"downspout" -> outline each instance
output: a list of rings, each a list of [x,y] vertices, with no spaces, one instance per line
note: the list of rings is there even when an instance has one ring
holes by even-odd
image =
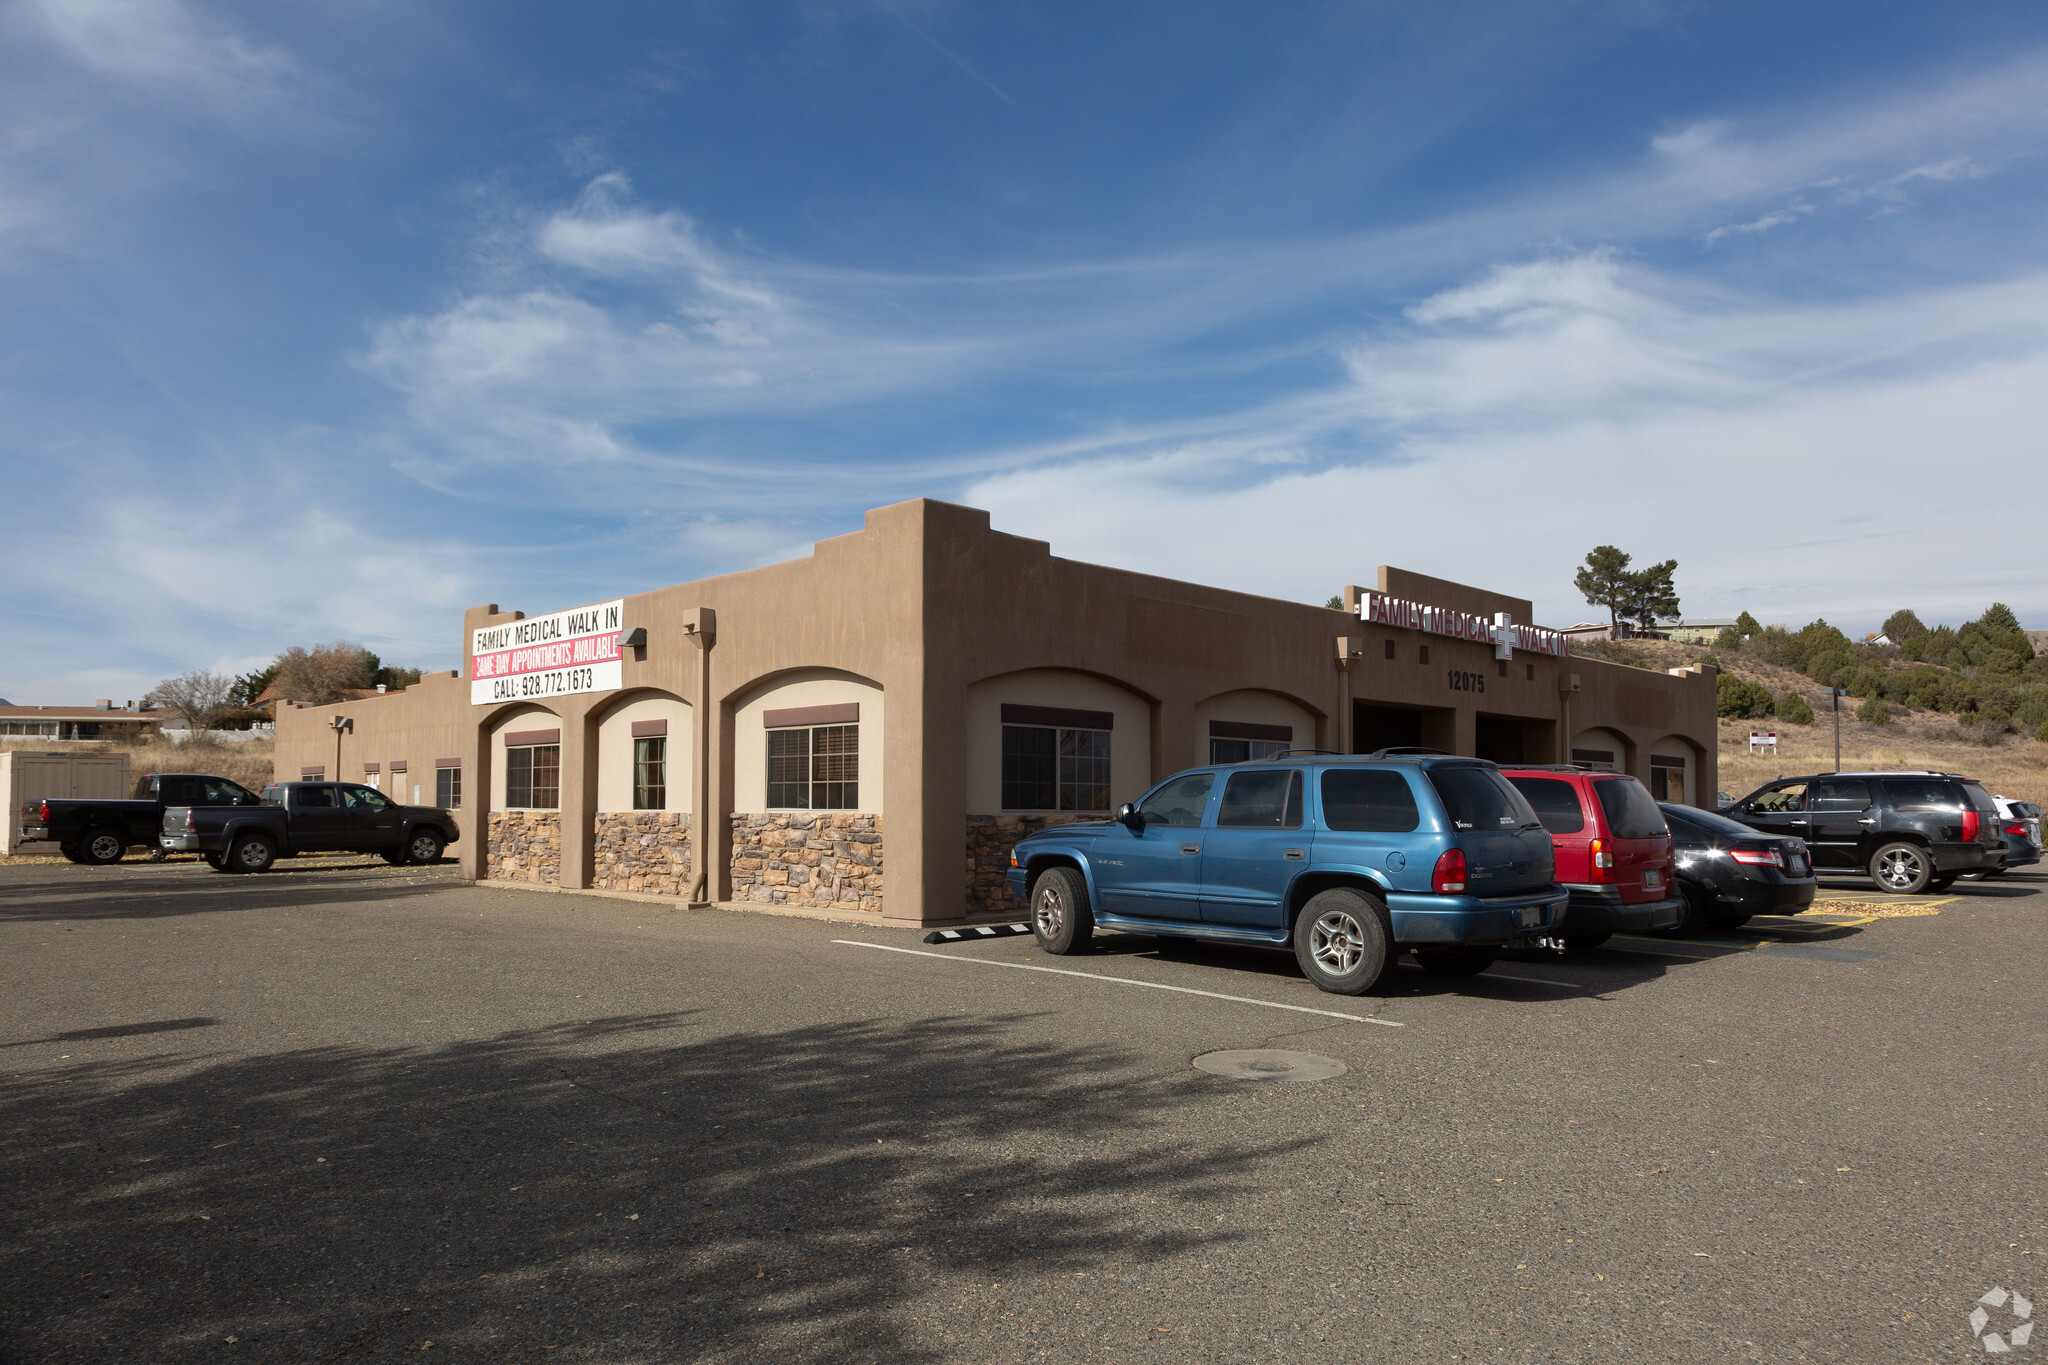
[[[1351,659],[1363,656],[1358,642],[1348,635],[1335,638],[1336,661],[1339,672],[1339,706],[1335,739],[1338,752],[1348,755],[1354,751],[1350,664]]]
[[[692,846],[693,874],[687,900],[692,907],[709,904],[709,854],[711,843],[711,780],[710,725],[712,712],[710,654],[715,638],[715,610],[700,607],[685,615],[684,633],[699,650],[700,667],[694,712],[695,727],[692,758],[692,796],[694,831]]]

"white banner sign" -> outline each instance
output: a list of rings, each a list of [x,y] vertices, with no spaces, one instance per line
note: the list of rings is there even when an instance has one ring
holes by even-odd
[[[1448,608],[1419,604],[1367,589],[1360,598],[1357,612],[1361,621],[1407,628],[1494,646],[1497,658],[1508,659],[1516,649],[1562,657],[1569,654],[1568,638],[1560,631],[1512,623],[1504,612],[1492,619]]]
[[[613,601],[476,629],[472,641],[471,676],[473,705],[539,700],[561,695],[616,690],[623,686],[619,640],[622,631],[623,599]]]

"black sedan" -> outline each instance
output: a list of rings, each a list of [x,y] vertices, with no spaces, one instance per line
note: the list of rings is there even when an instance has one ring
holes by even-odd
[[[1725,817],[1688,806],[1660,802],[1676,847],[1676,877],[1687,906],[1684,920],[1666,932],[1677,935],[1737,928],[1756,914],[1795,915],[1808,907],[1815,897],[1816,881],[1807,847],[1802,839],[1768,835]]]

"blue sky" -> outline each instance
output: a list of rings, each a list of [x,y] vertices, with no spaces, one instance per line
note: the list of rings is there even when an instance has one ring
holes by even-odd
[[[0,5],[0,464],[7,478],[5,695],[19,703],[134,697],[167,673],[253,667],[284,646],[350,636],[396,661],[453,667],[462,606],[490,600],[536,613],[791,556],[879,505],[920,494],[972,503],[1065,555],[1315,602],[1387,562],[1530,595],[1547,625],[1587,618],[1570,573],[1593,543],[1678,561],[1687,610],[1869,629],[1896,605],[1957,622],[1996,598],[2048,628],[2048,159],[2048,10],[2037,4],[1171,4],[974,6],[930,0],[581,6],[188,4],[173,0],[5,0]]]

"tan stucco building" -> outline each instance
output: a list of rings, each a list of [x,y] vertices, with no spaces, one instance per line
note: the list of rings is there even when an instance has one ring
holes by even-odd
[[[1411,743],[1510,762],[1596,761],[1639,776],[1661,796],[1708,805],[1717,786],[1714,668],[1662,673],[1547,652],[1446,633],[1436,612],[1420,627],[1361,620],[1357,605],[1371,594],[1530,627],[1530,602],[1382,566],[1374,589],[1348,588],[1341,612],[1057,558],[1046,543],[991,531],[987,512],[919,499],[868,513],[863,531],[819,542],[808,558],[675,586],[543,619],[484,605],[464,613],[464,669],[430,676],[402,692],[323,707],[280,707],[277,776],[371,781],[402,801],[455,806],[464,834],[456,850],[466,879],[941,923],[1016,911],[1001,880],[1010,845],[1049,822],[1100,818],[1182,767],[1268,756],[1286,747],[1358,752]]]

